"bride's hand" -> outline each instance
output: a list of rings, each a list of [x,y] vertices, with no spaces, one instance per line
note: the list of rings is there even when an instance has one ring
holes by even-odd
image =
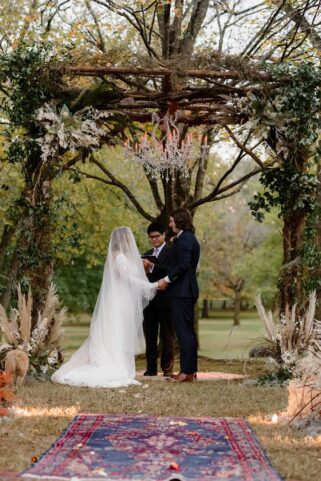
[[[145,271],[146,272],[148,273],[150,270],[154,265],[153,263],[146,259],[143,259],[143,263]]]
[[[162,279],[158,281],[158,290],[165,291],[167,289],[168,285],[168,283],[163,279]]]

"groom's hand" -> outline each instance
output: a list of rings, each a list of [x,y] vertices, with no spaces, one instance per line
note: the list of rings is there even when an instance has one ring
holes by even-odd
[[[158,281],[158,290],[159,290],[163,291],[167,289],[168,285],[168,283],[163,279],[162,279]]]

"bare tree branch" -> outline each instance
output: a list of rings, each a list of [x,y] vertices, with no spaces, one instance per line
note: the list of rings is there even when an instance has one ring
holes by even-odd
[[[101,29],[100,26],[98,18],[93,8],[92,9],[91,1],[89,0],[85,0],[85,2],[86,6],[92,17],[93,18],[97,33],[99,38],[99,43],[97,40],[97,44],[102,52],[106,52],[106,45],[104,37]]]
[[[150,36],[146,31],[146,28],[144,28],[144,22],[139,18],[138,13],[141,13],[141,10],[136,11],[128,6],[122,6],[120,9],[117,5],[116,2],[107,0],[106,1],[92,0],[96,3],[102,5],[114,13],[126,19],[131,26],[139,33],[142,40],[146,48],[149,55],[159,60],[159,57],[156,51],[152,46],[149,40]],[[152,7],[156,3],[152,1],[143,11]]]
[[[224,127],[224,128],[235,143],[242,151],[246,152],[249,156],[253,158],[253,159],[261,168],[265,168],[265,166],[263,162],[261,160],[253,151],[249,149],[242,143],[241,143],[229,128],[226,124]]]
[[[190,208],[194,208],[199,207],[199,206],[212,201],[223,198],[221,194],[232,189],[236,186],[240,185],[241,184],[243,185],[246,181],[255,175],[256,175],[264,170],[263,168],[256,168],[248,173],[237,180],[223,187],[218,190],[216,188],[209,194],[205,197],[196,201],[191,203]]]
[[[144,169],[146,177],[149,183],[153,197],[158,208],[161,213],[162,209],[163,211],[164,205],[160,196],[160,194],[158,188],[157,180],[154,178]]]
[[[61,65],[60,67],[54,66],[49,69],[53,71],[61,71],[67,73],[72,73],[79,76],[97,76],[103,74],[116,75],[125,74],[137,76],[158,77],[170,76],[177,73],[174,69],[160,68],[145,68],[123,67],[115,67],[109,66],[103,67],[81,66],[65,66]],[[183,76],[205,79],[207,78],[244,80],[244,73],[237,70],[217,70],[189,69],[184,71],[180,71],[180,75]],[[267,72],[251,69],[248,73],[248,79],[260,81],[269,81],[273,80],[271,75]]]
[[[150,221],[153,221],[155,217],[147,212],[145,210],[137,199],[127,186],[120,181],[104,166],[97,159],[96,160],[92,154],[90,159],[111,181],[107,181],[105,178],[103,181],[108,184],[120,188],[127,196],[133,204],[139,213],[145,218]],[[83,173],[86,177],[90,178],[90,174]],[[102,181],[100,177],[96,179]]]
[[[261,30],[254,35],[254,36],[243,50],[243,51],[241,55],[244,56],[250,56],[254,49],[264,40],[266,36],[270,31],[277,17],[282,9],[283,5],[285,4],[286,0],[282,0],[275,12],[273,12]]]
[[[214,133],[215,135],[215,131],[213,128],[208,130],[208,132],[205,131],[202,136],[201,145],[201,154],[198,160],[198,168],[196,176],[195,185],[194,190],[193,201],[200,199],[202,194],[204,183],[205,176],[207,168],[208,158],[210,153],[210,149],[213,143]],[[203,147],[204,149],[206,135],[207,137],[207,149],[204,155],[202,151]]]
[[[302,12],[298,9],[293,8],[288,1],[282,5],[282,10],[285,12],[301,31],[305,32],[309,35],[312,45],[319,50],[321,50],[321,36],[312,24],[309,23],[304,16],[310,2],[308,0]],[[315,13],[314,18],[316,17],[317,13],[320,9],[320,2],[317,2],[317,9]]]
[[[194,47],[197,36],[201,28],[207,12],[209,4],[209,0],[194,0],[193,4],[193,8],[190,20],[187,28],[184,34],[180,47],[180,52],[186,56],[191,55]]]

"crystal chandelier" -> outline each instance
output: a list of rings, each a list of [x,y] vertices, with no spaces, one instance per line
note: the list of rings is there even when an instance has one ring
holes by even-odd
[[[193,156],[193,145],[192,136],[189,132],[184,139],[180,140],[180,133],[176,124],[177,118],[177,113],[174,117],[168,113],[162,118],[154,111],[152,114],[153,130],[149,136],[146,131],[139,141],[140,142],[131,143],[127,140],[124,145],[126,159],[134,162],[143,165],[148,174],[155,178],[159,175],[165,177],[166,181],[174,177],[175,173],[179,171],[186,177],[189,175],[189,162]],[[205,137],[205,141],[202,147],[202,156],[206,153],[207,147],[207,137]]]

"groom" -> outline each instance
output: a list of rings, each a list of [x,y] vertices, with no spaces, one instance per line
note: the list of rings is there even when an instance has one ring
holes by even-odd
[[[191,213],[186,208],[178,208],[171,213],[169,225],[176,235],[174,239],[169,259],[168,272],[167,276],[160,280],[158,284],[159,289],[163,290],[167,289],[167,296],[170,302],[172,318],[180,349],[180,373],[171,378],[178,382],[192,382],[196,376],[197,368],[197,340],[194,328],[194,309],[199,293],[196,274],[196,271],[200,255],[200,246],[194,234],[195,230],[192,221]]]

